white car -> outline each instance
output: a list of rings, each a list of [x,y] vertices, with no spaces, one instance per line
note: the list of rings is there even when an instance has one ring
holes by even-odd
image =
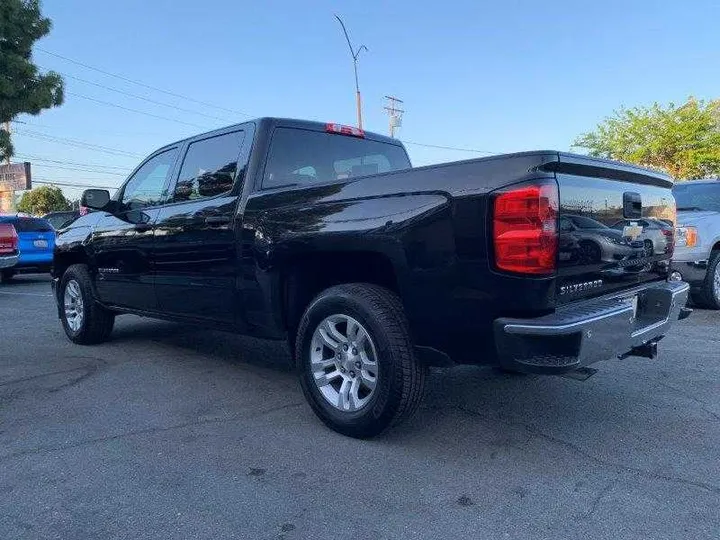
[[[647,256],[666,254],[673,245],[674,227],[672,224],[656,218],[642,218],[633,220],[620,220],[611,227],[622,232],[631,238],[636,241],[642,241],[645,248],[645,252]]]

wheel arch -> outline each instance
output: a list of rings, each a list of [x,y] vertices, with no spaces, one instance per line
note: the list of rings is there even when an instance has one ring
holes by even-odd
[[[361,251],[334,251],[330,250],[307,253],[287,260],[280,276],[280,282],[282,294],[280,307],[282,324],[292,338],[304,311],[314,297],[327,288],[344,283],[368,283],[384,287],[400,295],[400,285],[398,272],[396,267],[388,254],[378,251],[365,250]]]

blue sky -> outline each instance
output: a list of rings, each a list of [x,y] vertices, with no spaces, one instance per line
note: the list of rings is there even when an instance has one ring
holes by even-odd
[[[569,150],[574,138],[620,106],[684,100],[688,95],[709,99],[720,95],[720,43],[717,38],[720,3],[712,0],[696,0],[687,4],[669,1],[505,1],[395,2],[253,1],[124,0],[116,3],[91,0],[44,0],[43,10],[54,22],[53,32],[38,44],[34,60],[44,68],[166,104],[153,104],[68,77],[66,104],[36,117],[21,117],[14,127],[17,157],[34,156],[34,178],[60,182],[117,186],[126,172],[155,147],[192,134],[262,115],[286,116],[354,124],[355,116],[352,62],[334,12],[343,17],[354,42],[369,47],[360,57],[360,86],[363,94],[365,129],[387,133],[387,119],[383,110],[383,95],[395,95],[405,100],[404,124],[398,135],[402,140],[499,152],[546,148]],[[476,157],[484,154],[407,146],[415,165]],[[202,105],[96,72],[53,55],[49,52],[218,107]],[[50,142],[47,137],[70,138],[116,150],[112,153]],[[171,119],[161,119],[90,101],[87,97]],[[88,166],[40,161],[36,158],[103,166],[90,168],[93,172],[69,170]],[[66,189],[68,196],[78,197],[80,189]],[[172,106],[201,113],[182,112]]]

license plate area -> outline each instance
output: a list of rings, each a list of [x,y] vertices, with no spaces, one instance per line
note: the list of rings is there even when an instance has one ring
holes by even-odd
[[[667,319],[668,315],[672,308],[672,295],[666,291],[658,289],[650,289],[641,292],[626,300],[633,306],[634,330],[639,330],[663,321]]]
[[[33,240],[33,245],[35,248],[42,249],[47,249],[48,247],[48,241],[43,239]]]

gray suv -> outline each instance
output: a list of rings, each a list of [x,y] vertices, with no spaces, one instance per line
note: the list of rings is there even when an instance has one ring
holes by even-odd
[[[698,306],[714,309],[720,309],[720,179],[713,180],[696,180],[679,183],[673,188],[678,210],[676,236],[676,244],[673,260],[673,268],[676,277],[690,283],[693,302]]]

